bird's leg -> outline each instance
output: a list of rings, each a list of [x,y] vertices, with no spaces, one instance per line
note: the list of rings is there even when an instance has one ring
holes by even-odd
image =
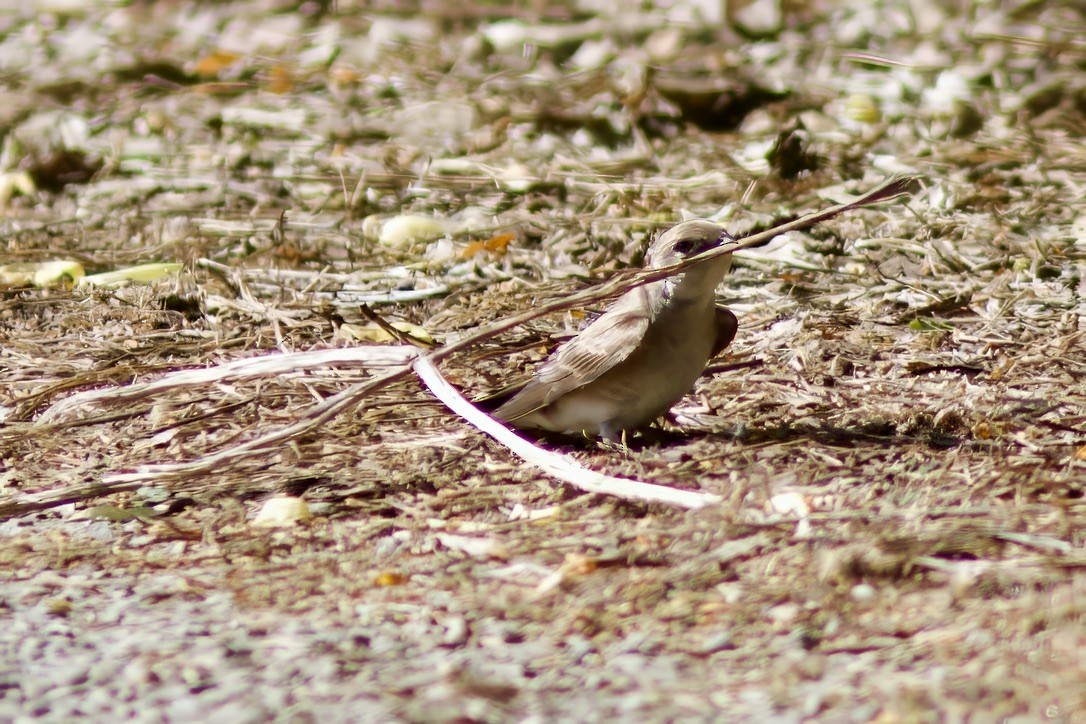
[[[626,431],[615,428],[610,421],[604,421],[600,423],[598,431],[601,440],[612,443],[618,443],[622,442]]]
[[[673,411],[669,410],[665,414],[652,422],[658,431],[665,435],[669,433],[668,427],[665,427],[665,423],[670,427],[675,429],[681,434],[685,434],[686,430],[685,426],[679,423],[677,416]]]
[[[606,451],[615,452],[619,452],[628,457],[630,456],[631,452],[627,444],[627,431],[624,429],[616,429],[608,421],[600,425],[599,431],[600,437],[598,441],[599,446]]]

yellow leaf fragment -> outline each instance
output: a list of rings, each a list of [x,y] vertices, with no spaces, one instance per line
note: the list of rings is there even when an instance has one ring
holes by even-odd
[[[598,563],[597,559],[578,553],[566,553],[562,567],[568,573],[580,575],[587,575],[596,571],[598,567]]]
[[[874,98],[869,95],[863,94],[853,94],[846,100],[844,112],[849,119],[860,123],[869,124],[878,123],[882,117],[881,111]]]
[[[347,340],[378,343],[399,341],[394,335],[375,324],[362,325],[347,323],[339,326],[339,335]],[[434,342],[434,339],[426,329],[417,325],[407,322],[392,322],[390,326],[423,342]]]
[[[240,59],[239,55],[229,52],[220,50],[216,50],[200,59],[196,64],[194,68],[194,72],[201,77],[212,77],[216,76],[225,69],[232,65]]]
[[[514,234],[510,233],[504,233],[482,241],[477,241],[469,243],[458,255],[463,259],[470,259],[476,255],[484,252],[488,252],[498,257],[503,256],[507,253],[509,244],[516,238]]]
[[[278,95],[282,95],[295,90],[296,84],[293,73],[289,67],[282,65],[275,65],[268,71],[268,78],[265,86],[268,91]]]
[[[177,273],[184,267],[182,263],[152,263],[129,267],[108,272],[84,276],[80,281],[81,285],[86,284],[111,289],[122,287],[129,283],[151,283]]]
[[[341,85],[355,84],[360,80],[360,73],[353,68],[341,65],[335,65],[329,71],[329,80],[336,84]]]
[[[10,264],[0,267],[0,287],[23,287],[27,286],[46,287],[75,283],[86,275],[80,262],[63,260]]]
[[[1005,433],[1004,425],[1000,423],[996,423],[982,420],[974,424],[971,431],[975,440],[989,440],[1002,437]]]
[[[36,185],[28,172],[24,170],[17,170],[0,173],[0,210],[6,208],[11,198],[17,193],[26,196],[33,196],[37,189]]]
[[[373,581],[375,585],[382,587],[388,587],[404,585],[410,580],[408,575],[393,571],[383,571],[374,576]]]
[[[70,614],[74,608],[72,602],[65,598],[54,597],[46,599],[43,603],[46,611],[49,615],[57,617],[64,617]]]

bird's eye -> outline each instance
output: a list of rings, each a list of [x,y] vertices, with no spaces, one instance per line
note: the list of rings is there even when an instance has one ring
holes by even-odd
[[[694,250],[696,242],[692,239],[683,239],[675,243],[674,250],[680,254],[686,255]]]

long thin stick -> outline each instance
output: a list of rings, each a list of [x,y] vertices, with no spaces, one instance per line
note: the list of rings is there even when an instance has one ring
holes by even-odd
[[[631,288],[669,277],[703,261],[743,249],[762,245],[781,234],[810,227],[847,211],[878,203],[909,193],[919,180],[915,177],[893,177],[852,202],[833,206],[747,237],[668,267],[618,274],[607,282],[483,327],[453,343],[445,345],[426,356],[431,363],[435,363],[478,343],[538,317],[615,296]],[[20,502],[0,503],[0,516],[7,516],[54,506],[71,500],[78,495],[100,495],[117,490],[129,489],[150,478],[182,474],[232,458],[245,456],[294,435],[304,434],[358,403],[366,396],[408,376],[413,368],[408,362],[400,368],[358,385],[353,385],[321,403],[305,418],[287,427],[250,441],[241,446],[188,463],[143,467],[139,472],[109,475],[102,483],[89,490],[49,492]]]
[[[429,359],[436,362],[487,339],[539,317],[616,296],[632,288],[670,277],[694,265],[747,248],[762,246],[781,234],[808,228],[848,211],[883,202],[912,192],[919,179],[914,176],[897,176],[889,179],[871,191],[848,203],[839,204],[735,241],[674,264],[656,269],[619,273],[606,282],[506,318],[476,330],[453,343],[444,345],[428,355]]]

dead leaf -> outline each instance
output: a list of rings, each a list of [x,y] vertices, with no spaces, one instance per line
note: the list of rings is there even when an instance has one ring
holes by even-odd
[[[516,238],[514,234],[510,233],[504,233],[482,241],[475,241],[468,244],[464,249],[459,252],[458,256],[463,259],[470,259],[478,254],[486,252],[498,257],[504,256],[507,253],[509,244]]]
[[[289,68],[283,65],[275,65],[270,69],[265,86],[265,89],[272,93],[279,95],[287,94],[296,88],[296,83],[293,75]]]
[[[399,572],[391,571],[383,571],[374,576],[373,583],[380,587],[388,587],[404,585],[409,582],[410,578],[408,575]]]
[[[220,50],[216,50],[200,59],[196,64],[194,68],[194,73],[204,78],[215,77],[225,69],[233,65],[240,59],[239,55],[225,51]]]

